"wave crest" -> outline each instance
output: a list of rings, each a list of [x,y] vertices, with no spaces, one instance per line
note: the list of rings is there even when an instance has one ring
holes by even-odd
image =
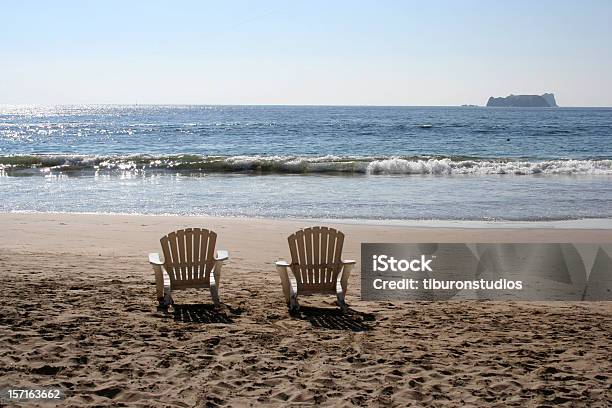
[[[463,175],[467,174],[478,175],[503,174],[526,175],[540,174],[595,175],[612,175],[612,160],[607,159],[597,160],[551,160],[535,161],[500,159],[486,159],[459,157],[373,157],[351,156],[269,156],[255,155],[219,156],[181,155],[164,156],[142,155],[100,156],[50,154],[46,155],[20,155],[0,156],[0,170],[6,173],[13,173],[38,171],[49,172],[122,171],[143,172],[176,171],[196,173],[247,173],[310,174],[377,175]]]
[[[368,164],[367,169],[368,174],[386,174],[397,175],[420,174],[446,175],[461,174],[474,174],[478,175],[501,174],[527,175],[532,174],[578,174],[601,175],[612,175],[612,160],[571,160],[527,161],[487,160],[468,160],[454,161],[448,158],[419,160],[408,160],[400,158],[393,158],[382,160],[374,160]]]

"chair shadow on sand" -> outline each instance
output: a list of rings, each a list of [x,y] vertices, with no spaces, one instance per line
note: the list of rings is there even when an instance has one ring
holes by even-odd
[[[300,319],[309,321],[313,327],[358,332],[368,331],[373,328],[367,323],[375,320],[374,315],[356,311],[349,308],[347,314],[338,309],[323,308],[308,306],[301,306],[298,313],[294,316]]]
[[[211,304],[173,304],[172,309],[172,313],[174,321],[186,323],[199,323],[203,324],[220,323],[230,324],[234,323],[231,317],[224,311],[222,309],[216,308]]]

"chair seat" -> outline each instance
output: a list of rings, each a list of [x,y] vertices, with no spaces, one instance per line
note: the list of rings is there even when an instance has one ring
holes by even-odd
[[[336,283],[324,283],[322,284],[303,284],[297,286],[297,293],[300,295],[323,294],[336,294]]]
[[[171,290],[184,290],[192,288],[210,288],[210,281],[204,280],[187,280],[183,281],[175,281],[170,283]]]

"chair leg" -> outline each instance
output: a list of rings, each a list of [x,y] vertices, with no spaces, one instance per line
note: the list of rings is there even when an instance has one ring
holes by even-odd
[[[348,311],[348,307],[345,301],[345,296],[343,291],[337,291],[337,300],[341,310],[343,313],[347,313]]]
[[[289,310],[290,314],[294,313],[298,313],[300,308],[297,297],[297,293],[292,291],[291,292],[289,304]]]
[[[159,301],[159,307],[162,308],[166,308],[174,303],[172,296],[171,289],[169,286],[164,286],[163,291],[163,296]]]
[[[218,288],[216,284],[217,283],[213,284],[211,281],[210,290],[211,296],[215,307],[219,307],[220,305],[219,295],[218,292]]]
[[[281,284],[283,292],[287,306],[289,306],[291,301],[291,284],[290,280],[288,276],[288,270],[289,270],[288,266],[282,265],[277,265],[276,268],[278,274],[281,280]]]

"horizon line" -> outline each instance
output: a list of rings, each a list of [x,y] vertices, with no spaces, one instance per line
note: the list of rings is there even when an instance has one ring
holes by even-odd
[[[12,103],[0,102],[0,106],[33,106],[48,107],[71,106],[200,106],[253,107],[257,106],[268,107],[370,107],[374,108],[379,107],[395,107],[418,108],[434,108],[438,107],[442,108],[449,107],[481,108],[508,109],[508,107],[489,107],[485,105],[468,104],[454,105],[407,105],[385,104],[290,104],[268,103],[254,104],[250,103],[240,104],[230,103],[226,104],[214,103],[122,103],[101,103],[97,102],[91,103]],[[590,108],[612,108],[612,105],[566,105],[568,106],[546,107],[537,107],[537,109]],[[515,107],[518,109],[531,109],[534,107]]]

